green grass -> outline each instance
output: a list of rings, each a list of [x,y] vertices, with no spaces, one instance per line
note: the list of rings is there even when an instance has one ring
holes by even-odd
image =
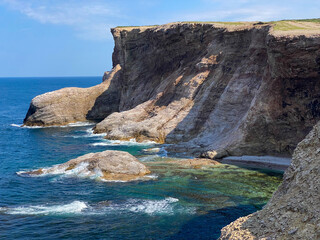
[[[146,25],[144,26],[118,26],[114,28],[132,28],[147,27],[156,27],[160,25]]]
[[[277,22],[273,22],[275,25],[273,29],[276,31],[285,31],[298,30],[307,29],[305,28],[292,25],[287,21],[279,21]]]
[[[225,22],[209,21],[184,21],[181,23],[192,23],[207,24],[216,24],[214,23],[218,24],[231,25],[242,25],[246,23],[242,22]]]
[[[292,24],[290,24],[290,22],[294,23],[295,22],[303,22],[320,23],[320,18],[316,18],[312,19],[307,19],[287,20],[274,21],[266,22],[260,22],[258,23],[267,24],[272,24],[275,26],[273,27],[275,31],[283,31],[300,30],[309,29],[308,27],[296,26]],[[249,23],[251,22],[228,22],[208,21],[184,21],[181,23],[210,24],[217,24],[235,26],[244,25]],[[156,27],[160,25],[147,25],[145,26],[118,26],[115,28],[130,28],[149,27]]]
[[[309,27],[297,26],[293,24],[296,23],[300,23],[307,22],[316,23],[320,23],[320,19],[319,18],[317,19],[305,19],[293,20],[289,20],[273,21],[268,23],[274,24],[274,25],[273,29],[276,31],[284,31],[299,30],[303,30],[310,29]]]
[[[295,20],[293,21],[302,22],[307,22],[320,23],[320,18],[317,18],[313,19],[305,19]]]

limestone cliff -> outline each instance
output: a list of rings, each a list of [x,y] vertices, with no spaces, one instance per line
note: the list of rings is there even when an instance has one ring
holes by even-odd
[[[222,229],[221,240],[228,239],[238,240],[249,239],[299,239],[309,240],[320,239],[320,152],[320,121],[317,124],[304,140],[300,142],[294,152],[291,166],[286,170],[283,182],[263,210],[239,219]]]
[[[106,132],[109,139],[125,139],[134,138],[138,140],[151,139],[159,142],[174,143],[170,150],[187,152],[211,158],[229,155],[238,155],[251,154],[290,155],[298,142],[302,140],[311,128],[320,118],[320,28],[309,36],[291,34],[287,36],[275,32],[270,24],[223,25],[206,23],[176,23],[159,26],[149,27],[114,28],[112,32],[115,42],[113,57],[114,68],[121,68],[116,76],[107,81],[110,86],[103,93],[99,92],[95,103],[87,105],[81,116],[86,119],[99,120],[105,119],[96,125],[95,132]],[[25,125],[42,124],[44,114],[40,114],[46,103],[33,100],[25,121]],[[52,119],[60,119],[60,112],[49,113]],[[79,101],[73,98],[66,105]],[[53,99],[57,106],[62,104]],[[80,99],[78,105],[82,105]],[[70,120],[66,118],[65,123]]]

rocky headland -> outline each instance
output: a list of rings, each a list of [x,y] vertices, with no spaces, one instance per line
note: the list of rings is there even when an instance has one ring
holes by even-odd
[[[205,23],[187,22],[145,27],[120,27],[111,29],[115,42],[112,71],[104,73],[103,84],[87,89],[69,88],[41,95],[33,99],[24,122],[28,126],[61,125],[76,121],[93,120],[98,122],[94,128],[94,133],[106,133],[107,139],[126,140],[134,138],[138,141],[151,140],[161,143],[167,143],[169,151],[180,152],[211,159],[239,156],[276,156],[272,161],[283,158],[282,164],[287,165],[287,159],[292,157],[292,163],[285,173],[284,181],[263,210],[233,222],[222,230],[221,239],[320,239],[319,224],[319,150],[320,122],[310,131],[320,118],[320,21],[281,21],[268,23]],[[191,161],[180,162],[187,166],[193,166]]]
[[[160,26],[117,28],[111,29],[115,42],[112,71],[105,73],[102,84],[88,89],[68,88],[35,97],[32,101],[24,123],[29,126],[61,125],[77,121],[92,120],[100,122],[93,128],[96,133],[107,133],[106,138],[124,140],[134,138],[138,141],[151,140],[161,143],[171,143],[170,151],[183,152],[209,158],[219,158],[227,156],[256,155],[269,155],[290,157],[298,142],[302,140],[320,118],[320,72],[320,30],[311,32],[307,36],[289,31],[288,35],[284,35],[271,24],[255,23],[232,24],[204,23],[174,23]]]

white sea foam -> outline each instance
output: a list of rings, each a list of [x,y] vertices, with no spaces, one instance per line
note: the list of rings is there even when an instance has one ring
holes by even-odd
[[[107,212],[119,212],[119,211],[123,212],[144,213],[148,214],[149,215],[166,214],[170,215],[181,211],[176,204],[179,200],[179,199],[169,197],[162,200],[150,200],[134,199],[130,199],[125,202],[126,203],[116,204],[112,204],[104,209]]]
[[[68,166],[62,165],[55,165],[51,167],[45,168],[41,168],[42,172],[41,174],[31,174],[29,173],[36,170],[22,171],[16,172],[18,175],[23,176],[38,177],[50,175],[61,175],[69,177],[73,177],[75,176],[80,177],[84,177],[97,178],[102,176],[103,174],[99,171],[97,170],[93,172],[88,170],[88,168],[87,168],[89,164],[88,162],[83,162],[78,164],[75,168],[68,170],[67,169]]]
[[[74,214],[97,215],[103,215],[124,213],[128,212],[152,215],[159,215],[186,214],[194,214],[196,208],[190,207],[192,208],[185,207],[178,204],[179,199],[171,197],[160,200],[131,199],[121,203],[113,203],[111,202],[105,206],[99,204],[94,204],[90,206],[87,202],[80,201],[77,200],[67,204],[55,205],[40,205],[22,206],[11,208],[0,208],[0,212],[8,214],[21,215],[59,215]]]
[[[78,127],[87,126],[91,126],[95,125],[95,123],[89,122],[76,122],[74,123],[70,123],[66,125],[60,126],[61,127]]]
[[[83,135],[68,135],[65,137],[80,138],[102,138],[106,136],[106,134],[105,133],[95,134],[93,132],[92,128],[90,128],[84,131],[87,133]]]
[[[148,141],[138,142],[134,139],[130,139],[129,141],[115,140],[105,140],[102,142],[93,143],[90,145],[95,146],[113,146],[117,145],[128,146],[133,146],[137,145],[144,146],[154,145],[157,143],[153,141]]]
[[[158,201],[152,200],[145,200],[140,203],[137,203],[133,202],[132,206],[128,206],[129,211],[141,213],[141,212],[146,213],[151,215],[156,214],[163,213],[168,214],[172,214],[174,213],[173,208],[173,204],[171,204],[179,201],[179,199],[174,198],[170,197],[163,200],[156,200]]]
[[[0,212],[5,212],[9,209],[5,207],[0,207]]]
[[[60,125],[46,126],[26,126],[22,124],[10,124],[10,126],[15,127],[30,129],[47,128],[59,128],[76,127],[88,126],[92,126],[95,124],[91,122],[76,122],[74,123],[70,123],[65,125],[59,126]]]
[[[80,214],[84,209],[88,208],[88,206],[85,202],[79,201],[74,201],[68,204],[58,205],[47,206],[49,205],[43,205],[25,206],[13,208],[8,208],[6,212],[7,214],[24,215],[52,215],[73,214]]]

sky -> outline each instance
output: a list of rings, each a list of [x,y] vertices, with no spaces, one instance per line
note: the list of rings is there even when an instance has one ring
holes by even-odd
[[[114,43],[109,29],[118,26],[133,26],[162,24],[179,21],[266,21],[288,19],[319,18],[320,0],[283,0],[279,1],[271,0],[166,0],[52,0],[0,0],[0,77],[46,77],[63,76],[102,76],[104,71],[110,70],[112,66],[112,54]]]

